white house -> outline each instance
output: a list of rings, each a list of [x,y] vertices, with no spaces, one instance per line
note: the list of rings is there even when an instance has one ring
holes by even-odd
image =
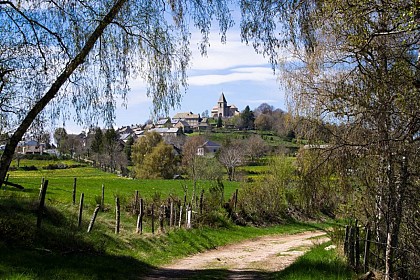
[[[31,140],[27,141],[20,141],[17,146],[16,151],[17,153],[26,154],[43,154],[43,153],[45,149],[45,144],[43,143],[39,143],[38,141],[34,140]]]
[[[201,156],[210,155],[212,156],[213,155],[221,148],[221,145],[211,141],[206,141],[203,145],[199,146],[197,150],[197,155]]]

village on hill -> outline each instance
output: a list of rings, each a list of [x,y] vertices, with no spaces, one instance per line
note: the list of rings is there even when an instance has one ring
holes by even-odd
[[[172,117],[159,118],[155,122],[149,121],[143,124],[134,124],[125,126],[115,129],[116,139],[119,144],[122,148],[131,143],[144,136],[146,132],[155,132],[162,136],[165,142],[174,146],[176,150],[181,150],[186,136],[187,135],[195,132],[201,134],[209,133],[216,128],[223,128],[232,130],[253,129],[255,117],[252,111],[249,111],[251,124],[244,124],[241,119],[241,114],[238,108],[232,104],[229,105],[223,92],[217,102],[212,108],[210,113],[205,116],[191,112],[178,112]],[[27,139],[19,142],[16,152],[19,154],[42,154],[46,153],[51,154],[58,155],[62,153],[80,154],[82,150],[88,150],[97,128],[93,127],[87,132],[82,132],[78,134],[67,134],[64,128],[57,128],[54,134],[55,145],[46,134],[36,137],[27,137]],[[201,154],[212,151],[213,153],[219,149],[221,144],[206,139],[201,148]],[[60,137],[61,132],[65,134],[65,137]],[[109,129],[101,129],[104,133]],[[267,107],[271,107],[267,104],[263,104]],[[5,147],[1,144],[0,149]]]

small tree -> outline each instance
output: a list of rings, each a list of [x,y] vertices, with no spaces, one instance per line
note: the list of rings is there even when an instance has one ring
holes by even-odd
[[[257,130],[266,131],[268,131],[272,129],[273,123],[273,118],[271,115],[265,114],[259,114],[256,118],[254,123]]]
[[[59,151],[62,152],[64,151],[63,147],[66,139],[67,139],[67,131],[64,129],[66,128],[57,128],[54,132],[54,139],[56,144]]]
[[[241,128],[246,129],[252,129],[254,128],[254,124],[255,118],[254,113],[251,111],[249,106],[247,105],[244,110],[241,114],[241,122],[242,120]]]
[[[139,178],[146,178],[157,179],[155,178],[171,179],[176,174],[177,160],[172,146],[165,143],[161,141],[152,149],[150,153],[146,154],[142,166],[136,166],[136,176]]]
[[[98,127],[96,127],[94,133],[94,137],[91,143],[90,148],[90,149],[96,156],[97,161],[99,161],[102,154],[104,145],[103,144],[103,134],[102,130]]]
[[[132,147],[134,143],[134,138],[131,136],[129,136],[126,143],[125,142],[124,150],[124,154],[125,154],[128,161],[128,164],[131,165],[132,163]]]
[[[225,166],[227,173],[229,181],[235,180],[236,168],[244,164],[245,160],[245,154],[244,150],[245,150],[240,141],[232,141],[231,144],[222,147],[219,151],[218,159],[223,166]]]
[[[110,128],[105,131],[104,137],[103,141],[104,151],[106,155],[106,164],[110,167],[112,172],[116,171],[117,165],[126,165],[122,163],[127,161],[121,161],[121,159],[125,158],[124,153],[122,153],[122,147],[119,142],[118,134],[116,132],[114,128]]]
[[[174,153],[173,146],[166,144],[158,133],[154,132],[150,133],[148,132],[135,143],[133,147],[132,157],[135,168],[135,176],[138,178],[166,178],[164,179],[172,178],[176,172],[178,160]]]
[[[251,162],[254,162],[262,156],[265,155],[269,148],[268,144],[262,139],[260,135],[251,135],[250,137],[246,139],[244,145],[246,148],[246,154],[249,158]]]
[[[217,123],[217,128],[221,128],[223,125],[223,121],[221,116],[218,116]]]
[[[279,222],[286,216],[287,208],[294,203],[294,195],[293,190],[295,168],[292,161],[288,158],[284,156],[274,156],[269,162],[266,174],[263,181],[258,181],[254,183],[246,185],[242,192],[239,203],[241,210],[256,223]]]
[[[188,138],[183,147],[182,160],[182,164],[186,170],[190,178],[195,182],[199,174],[198,170],[197,169],[197,165],[199,156],[197,154],[198,148],[205,143],[205,138],[202,136],[193,136]]]

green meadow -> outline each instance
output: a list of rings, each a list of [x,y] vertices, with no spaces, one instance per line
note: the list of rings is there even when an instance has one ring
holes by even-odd
[[[187,197],[192,196],[193,188],[193,183],[189,180],[165,180],[161,179],[149,180],[126,178],[113,174],[102,171],[93,167],[83,166],[74,168],[47,170],[42,168],[52,163],[49,161],[21,160],[20,167],[36,166],[38,170],[28,171],[18,170],[9,172],[9,181],[15,183],[22,185],[25,189],[22,191],[10,187],[6,187],[11,191],[15,191],[17,195],[29,197],[37,197],[41,184],[43,178],[48,181],[47,198],[64,203],[72,203],[73,185],[76,177],[76,192],[78,197],[83,191],[86,203],[91,204],[96,204],[96,198],[102,194],[102,184],[105,189],[105,203],[112,204],[116,196],[125,197],[132,197],[137,190],[142,198],[149,199],[158,196],[164,199],[171,197],[183,198],[186,192]],[[230,197],[236,188],[240,188],[240,183],[234,182],[224,181],[225,197]],[[196,191],[203,189],[207,190],[214,185],[214,182],[206,181],[197,182]],[[68,161],[59,161],[58,164],[76,165],[76,162]]]
[[[183,198],[185,191],[190,200],[193,189],[192,181],[186,180],[137,180],[121,177],[70,161],[50,162],[44,161],[20,160],[20,168],[9,172],[9,181],[24,186],[24,191],[11,187],[3,187],[0,191],[0,279],[142,279],[150,270],[183,257],[217,247],[264,235],[275,234],[291,234],[311,230],[330,228],[330,223],[303,223],[291,220],[288,224],[266,227],[238,226],[233,224],[222,210],[213,214],[213,220],[217,222],[212,227],[204,225],[190,229],[165,227],[165,232],[158,232],[157,220],[154,221],[155,233],[151,233],[152,223],[150,216],[145,217],[143,234],[136,233],[136,216],[127,207],[132,201],[136,190],[149,204],[156,199],[165,200],[169,197]],[[319,272],[322,279],[350,279],[342,259],[332,252],[326,255],[321,251],[303,262],[305,266],[309,263],[314,269],[311,275],[317,275],[316,266],[323,261],[323,269],[332,271],[331,273]],[[307,279],[308,270],[298,263],[298,267],[283,273],[263,273],[266,279]],[[39,189],[43,178],[49,181],[45,203],[46,207],[41,228],[36,228]],[[101,195],[103,184],[105,188],[105,209],[99,213],[93,229],[90,233],[86,232],[93,210]],[[223,270],[206,270],[192,274],[193,279],[224,279],[230,272]],[[115,234],[115,195],[121,198],[121,226],[119,234]],[[230,197],[235,190],[242,187],[241,183],[224,181],[225,197]],[[79,198],[82,191],[85,196],[81,227],[78,227],[77,217],[79,209]],[[48,170],[43,168],[50,164],[62,164],[78,166],[73,168]],[[197,190],[207,190],[213,186],[213,182],[198,182]],[[77,178],[76,204],[72,204],[74,178]],[[24,171],[25,167],[35,166],[37,170]],[[255,172],[265,172],[259,167],[252,167]]]

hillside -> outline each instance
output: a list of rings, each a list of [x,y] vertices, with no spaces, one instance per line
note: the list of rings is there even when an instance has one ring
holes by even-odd
[[[180,227],[176,224],[171,227],[165,217],[161,225],[158,218],[159,206],[166,203],[170,197],[174,201],[182,197],[184,190],[176,180],[136,180],[126,179],[85,166],[63,169],[51,170],[43,169],[46,163],[22,160],[21,167],[31,163],[38,170],[27,171],[19,169],[9,173],[9,180],[26,186],[23,191],[8,187],[3,187],[0,202],[0,278],[5,279],[134,279],[146,274],[151,270],[175,259],[223,245],[258,236],[277,233],[296,233],[325,227],[325,224],[304,224],[296,222],[270,228],[241,227],[234,225],[222,209],[204,215],[194,214],[192,229],[186,229],[184,215]],[[133,202],[135,190],[140,190],[140,196],[145,202],[145,214],[142,234],[136,233],[137,214],[133,206]],[[100,203],[101,181],[105,186],[104,210],[100,210],[91,232],[86,231],[97,203]],[[45,202],[45,207],[41,209],[38,195],[42,176],[49,181]],[[120,216],[119,233],[115,232],[116,205],[114,200],[118,196],[120,203]],[[226,192],[229,196],[237,185],[226,182]],[[76,178],[76,202],[72,202],[75,176]],[[84,192],[84,203],[81,209],[79,197]],[[78,225],[78,215],[83,209],[81,225]],[[204,220],[214,221],[208,225],[199,226]],[[207,190],[211,185],[202,184],[202,188]],[[43,222],[37,227],[39,216]],[[187,196],[191,195],[190,188]]]

